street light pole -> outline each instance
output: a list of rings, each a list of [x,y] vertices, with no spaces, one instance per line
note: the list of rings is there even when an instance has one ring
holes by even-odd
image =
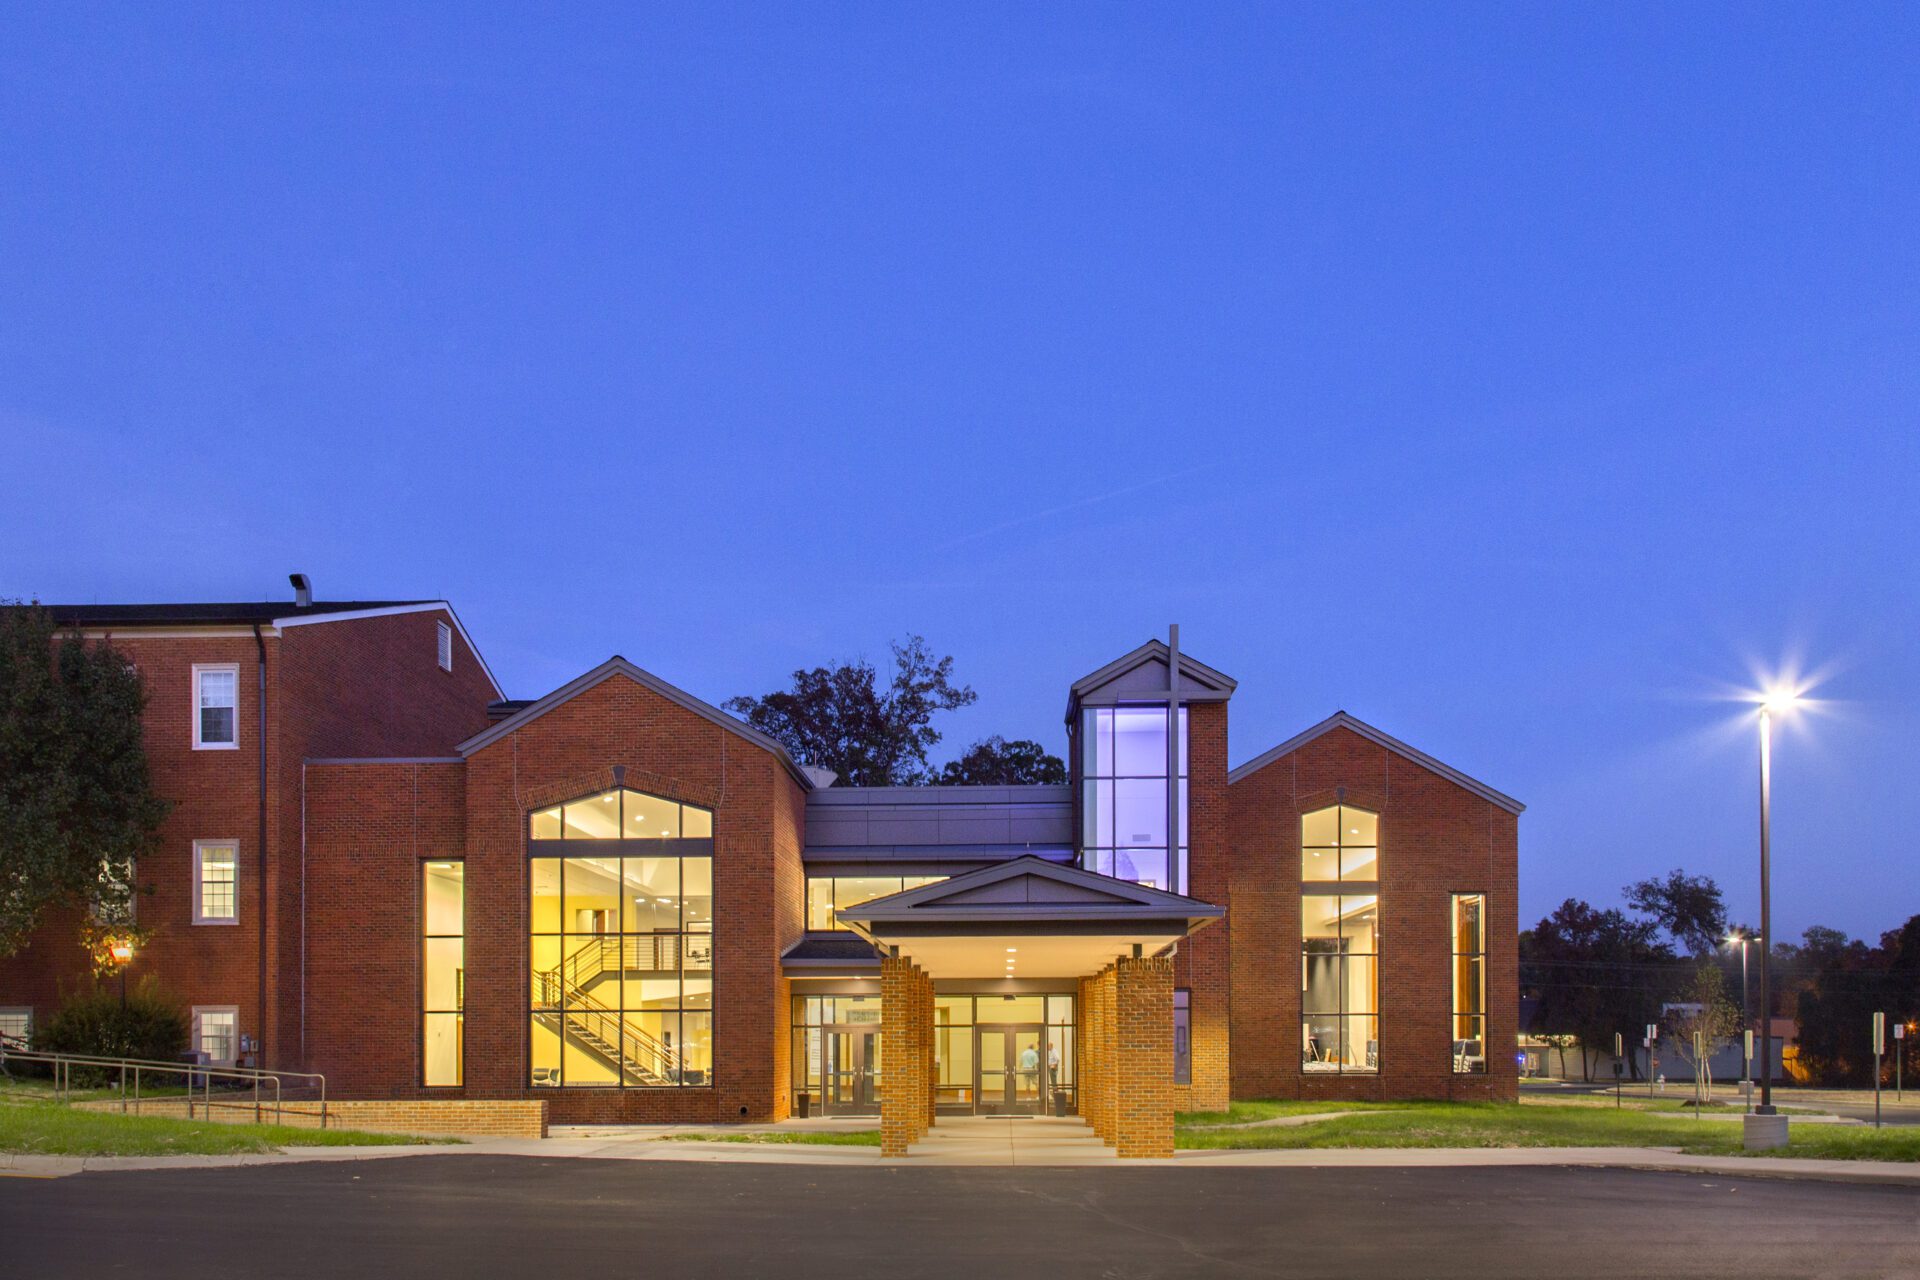
[[[1765,1115],[1777,1114],[1771,1100],[1772,1053],[1771,1012],[1770,831],[1771,789],[1771,706],[1763,705],[1760,712],[1760,932],[1763,942],[1760,970],[1761,1024],[1761,1102],[1756,1114]]]

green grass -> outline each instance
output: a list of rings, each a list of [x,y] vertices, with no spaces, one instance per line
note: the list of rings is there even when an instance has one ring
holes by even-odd
[[[1176,1114],[1176,1127],[1181,1128],[1241,1124],[1293,1116],[1337,1112],[1381,1109],[1406,1104],[1340,1101],[1249,1100],[1232,1102],[1226,1112],[1189,1112]]]
[[[880,1130],[876,1128],[847,1131],[711,1132],[688,1132],[663,1135],[665,1140],[676,1141],[782,1144],[845,1146],[881,1146]]]
[[[1176,1146],[1188,1149],[1299,1149],[1569,1147],[1666,1147],[1693,1154],[1744,1155],[1740,1123],[1653,1112],[1551,1104],[1431,1103],[1350,1104],[1244,1103],[1235,1108],[1298,1107],[1294,1115],[1314,1110],[1369,1109],[1379,1113],[1349,1116],[1293,1127],[1210,1130],[1192,1128],[1190,1113],[1176,1133]],[[1767,1154],[1809,1158],[1920,1161],[1920,1129],[1876,1130],[1850,1126],[1804,1125],[1791,1127],[1789,1148]]]
[[[289,1146],[355,1146],[457,1141],[336,1129],[321,1129],[265,1124],[233,1124],[77,1110],[49,1101],[18,1098],[17,1094],[0,1104],[0,1152],[34,1155],[95,1156],[229,1155],[263,1153]]]

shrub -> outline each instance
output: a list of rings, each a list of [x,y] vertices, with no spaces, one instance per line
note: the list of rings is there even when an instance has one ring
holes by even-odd
[[[163,994],[151,976],[129,991],[123,1009],[118,987],[95,987],[69,999],[33,1036],[33,1048],[43,1051],[113,1057],[123,1057],[172,1062],[188,1047],[190,1017],[178,1003]]]

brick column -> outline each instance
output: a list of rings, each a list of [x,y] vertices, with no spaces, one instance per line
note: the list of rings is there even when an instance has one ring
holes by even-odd
[[[937,1085],[938,1075],[936,1065],[934,1024],[935,1008],[935,991],[930,974],[920,971],[920,984],[922,999],[921,1029],[923,1070],[922,1074],[924,1109],[923,1133],[933,1127],[936,1118]]]
[[[1168,956],[1120,959],[1109,979],[1113,1023],[1114,1095],[1113,1144],[1120,1157],[1172,1157],[1174,1150],[1172,1059],[1172,1014],[1173,962]]]
[[[915,996],[918,988],[914,967],[904,958],[884,955],[881,961],[882,1036],[882,1070],[881,1127],[883,1156],[903,1156],[919,1134],[917,1127],[918,1058],[913,1030],[917,1012]]]

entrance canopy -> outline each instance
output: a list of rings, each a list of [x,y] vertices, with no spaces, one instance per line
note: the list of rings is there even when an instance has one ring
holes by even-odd
[[[1032,857],[1024,857],[836,911],[836,918],[889,953],[907,958],[933,978],[1073,978],[1096,973],[1122,956],[1155,954],[1225,914],[1223,909],[1199,900]]]

